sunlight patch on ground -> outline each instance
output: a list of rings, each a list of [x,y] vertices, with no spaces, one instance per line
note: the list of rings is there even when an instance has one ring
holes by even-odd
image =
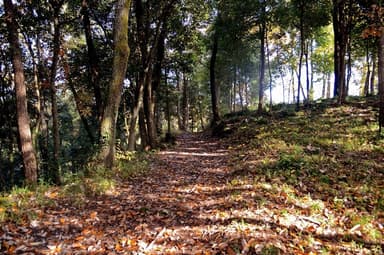
[[[200,153],[192,152],[174,151],[163,151],[158,153],[161,155],[169,155],[182,156],[193,157],[191,156],[204,157],[219,157],[228,156],[228,153],[222,153],[224,152],[218,153]]]

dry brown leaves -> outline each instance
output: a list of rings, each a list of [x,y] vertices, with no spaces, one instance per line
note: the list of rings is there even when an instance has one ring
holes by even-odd
[[[151,174],[133,179],[128,183],[121,183],[116,194],[89,198],[80,206],[76,206],[51,194],[51,198],[56,201],[56,205],[43,208],[30,208],[38,212],[35,219],[18,223],[9,222],[0,227],[0,251],[5,254],[199,254],[328,254],[323,252],[327,251],[344,254],[354,254],[354,248],[344,244],[352,240],[359,241],[359,237],[353,234],[360,229],[356,225],[349,236],[342,235],[340,228],[344,221],[332,219],[332,213],[326,214],[326,209],[321,209],[319,215],[308,214],[306,207],[298,205],[288,191],[276,188],[277,179],[273,185],[261,180],[257,185],[245,178],[233,184],[234,174],[228,163],[232,153],[226,149],[230,146],[213,139],[195,135],[184,135],[179,137],[178,144],[172,149],[160,152],[152,164]],[[367,251],[384,244],[363,243],[362,251]],[[335,220],[335,225],[331,227],[325,222]]]

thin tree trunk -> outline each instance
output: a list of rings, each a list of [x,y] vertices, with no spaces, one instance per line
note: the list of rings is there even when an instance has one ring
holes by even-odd
[[[103,162],[105,167],[110,169],[114,166],[116,133],[116,125],[123,84],[126,74],[126,73],[130,51],[128,43],[128,28],[131,0],[118,0],[114,29],[114,51],[113,64],[112,79],[109,88],[108,95],[101,124],[101,148],[99,157]]]
[[[326,97],[329,98],[331,97],[331,75],[329,72],[327,75],[327,88]]]
[[[146,112],[147,124],[148,135],[149,145],[151,148],[155,148],[158,144],[156,114],[155,110],[156,108],[157,99],[156,95],[161,82],[162,70],[162,66],[165,54],[165,42],[166,24],[163,24],[161,32],[159,39],[157,43],[156,57],[156,61],[154,66],[153,77],[152,81],[148,81],[148,84],[151,84],[151,86],[148,86],[148,93],[150,94],[148,97],[148,111]]]
[[[201,126],[201,130],[204,130],[205,126],[204,128],[205,124],[204,126],[203,112],[203,109],[201,100],[199,98],[198,104],[199,110],[200,122]]]
[[[183,121],[183,125],[184,131],[188,131],[189,127],[189,119],[190,115],[189,110],[190,112],[189,105],[189,82],[187,76],[185,72],[183,72],[183,96],[182,105],[183,111],[182,109]]]
[[[309,65],[309,43],[308,41],[305,47],[305,53],[304,51],[305,57],[306,75],[306,82],[307,98],[306,102],[307,106],[309,104],[311,100],[310,82]]]
[[[292,103],[293,105],[296,101],[294,100],[296,99],[295,96],[295,82],[294,69],[292,68],[291,76],[292,78],[292,85],[291,83],[292,87]]]
[[[270,99],[269,106],[271,113],[272,111],[272,107],[273,103],[272,96],[272,73],[270,61],[269,43],[268,40],[268,31],[266,31],[266,41],[267,59],[268,68],[269,80],[269,93]]]
[[[56,77],[61,43],[60,40],[60,29],[59,16],[60,10],[62,6],[62,1],[52,4],[54,14],[53,21],[54,30],[53,47],[53,52],[52,63],[50,69],[50,94],[52,107],[53,137],[53,146],[54,144],[53,153],[53,161],[55,168],[52,173],[53,180],[56,184],[60,184],[60,143],[59,122],[58,107],[57,103],[56,90]]]
[[[279,68],[280,73],[280,77],[282,85],[283,93],[283,102],[285,105],[286,101],[286,90],[284,78],[283,74],[281,69]],[[288,97],[289,99],[289,94]]]
[[[165,79],[166,97],[166,107],[167,125],[167,133],[166,137],[171,137],[171,117],[170,100],[169,90],[168,79],[168,71],[166,68],[165,73]]]
[[[310,52],[309,50],[310,56],[310,66],[309,64],[310,70],[310,93],[309,100],[312,101],[314,100],[314,71],[313,73],[314,67],[314,62],[312,61],[313,51],[314,49],[313,44],[313,40],[310,40]]]
[[[298,88],[297,95],[296,110],[299,110],[300,108],[300,91],[302,88],[302,84],[301,80],[302,74],[302,66],[304,53],[305,47],[305,39],[304,30],[303,11],[303,4],[301,4],[300,7],[300,51],[298,77]]]
[[[217,30],[214,32],[213,41],[210,64],[210,87],[211,95],[212,111],[213,117],[212,124],[215,125],[220,121],[220,118],[218,106],[218,89],[216,81],[215,73],[216,61],[218,50],[218,32]]]
[[[322,85],[322,99],[324,99],[326,95],[326,76],[327,75],[323,74],[322,79],[323,84]]]
[[[377,64],[376,60],[377,61],[376,57],[377,55],[375,50],[373,50],[372,57],[372,69],[370,85],[370,93],[371,95],[375,95],[375,82],[376,70]]]
[[[141,107],[139,113],[139,128],[140,132],[139,132],[141,140],[141,145],[143,150],[147,150],[149,149],[148,144],[149,146],[148,136],[148,132],[146,122],[145,113],[143,107]]]
[[[242,85],[241,76],[240,79],[238,83],[238,89],[239,95],[240,105],[242,112],[244,109],[244,102]]]
[[[25,41],[32,60],[33,72],[33,88],[35,93],[36,99],[35,103],[34,104],[34,108],[36,111],[37,118],[36,123],[32,129],[32,137],[33,145],[36,153],[37,161],[38,165],[40,161],[39,154],[39,145],[38,141],[39,135],[41,129],[43,118],[42,107],[41,102],[40,83],[40,79],[38,69],[38,61],[34,52],[31,39],[24,32],[23,35]],[[40,46],[39,38],[37,36],[36,41],[37,48],[41,47]]]
[[[260,114],[263,110],[264,92],[265,72],[265,37],[266,25],[264,19],[263,19],[262,23],[260,26],[260,61],[259,80],[259,94],[258,111]],[[263,6],[263,15],[264,17],[265,10]]]
[[[380,33],[381,31],[381,35],[379,40],[378,41],[378,66],[379,86],[379,133],[381,136],[382,129],[384,125],[384,27],[382,27]]]
[[[351,44],[350,40],[348,40],[347,49],[347,57],[348,55],[347,62],[347,72],[346,83],[344,91],[344,97],[346,98],[348,96],[349,90],[350,82],[352,75],[352,58],[351,54],[352,54]]]
[[[232,103],[233,101],[233,112],[237,111],[236,110],[236,85],[238,81],[236,80],[238,80],[237,73],[237,66],[235,63],[234,67],[233,76],[233,82],[232,84],[233,88],[232,93],[233,99]]]
[[[176,75],[176,84],[178,93],[177,96],[177,121],[179,130],[183,130],[182,112],[181,102],[181,98],[180,94],[182,94],[182,90],[180,74],[178,70],[175,71]]]
[[[4,0],[4,6],[6,17],[5,21],[6,21],[8,32],[8,37],[12,57],[12,61],[14,72],[14,79],[16,94],[17,118],[19,137],[20,141],[26,180],[27,184],[34,185],[37,183],[37,163],[35,151],[33,145],[29,118],[27,106],[27,97],[24,72],[22,58],[22,53],[18,36],[16,16],[15,9],[11,0]]]
[[[367,42],[366,53],[366,66],[367,70],[364,85],[363,92],[363,96],[366,96],[366,98],[369,94],[369,83],[371,79],[370,80],[371,73],[370,68],[370,64],[369,49],[368,44]]]
[[[146,147],[148,146],[152,148],[155,147],[156,134],[155,121],[155,115],[154,111],[155,105],[155,90],[154,92],[152,85],[153,87],[152,80],[153,76],[152,74],[148,74],[148,78],[145,84],[144,85],[144,101],[143,99],[144,120],[140,122],[145,124],[145,128],[143,127],[139,128],[146,131],[145,135],[147,136],[146,141]]]

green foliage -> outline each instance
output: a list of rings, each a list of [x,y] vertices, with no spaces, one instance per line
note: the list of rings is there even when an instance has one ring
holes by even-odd
[[[134,152],[128,152],[124,153],[120,152],[116,158],[117,162],[115,167],[111,170],[97,164],[92,163],[84,170],[78,173],[68,174],[64,177],[64,185],[61,190],[61,194],[64,198],[72,200],[76,205],[81,206],[85,198],[102,195],[110,195],[115,194],[117,185],[121,182],[123,182],[133,177],[145,174],[149,169],[148,156]]]
[[[36,218],[38,212],[32,208],[39,207],[49,206],[54,203],[48,195],[50,187],[46,183],[41,183],[32,189],[25,187],[15,187],[8,193],[0,194],[0,222],[11,221],[20,223],[28,221]]]
[[[114,170],[114,174],[123,180],[126,180],[136,176],[146,174],[148,171],[150,166],[148,160],[146,159],[146,155],[142,154],[135,152],[137,153],[128,153],[124,154],[127,156],[123,157],[118,157],[117,167]]]

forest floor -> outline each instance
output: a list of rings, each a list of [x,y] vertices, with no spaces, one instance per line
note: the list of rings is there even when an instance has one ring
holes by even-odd
[[[225,128],[226,138],[213,138],[205,134],[183,134],[178,136],[176,144],[151,156],[150,170],[146,173],[120,182],[110,191],[98,196],[89,195],[79,202],[62,196],[57,189],[49,189],[43,194],[51,201],[43,205],[30,205],[28,216],[2,222],[0,229],[0,253],[13,254],[245,254],[384,254],[384,141],[376,136],[375,119],[371,109],[352,106],[344,106],[297,113],[281,112],[273,116],[232,115],[227,118]],[[17,203],[5,209],[0,205],[0,210],[20,210]]]

